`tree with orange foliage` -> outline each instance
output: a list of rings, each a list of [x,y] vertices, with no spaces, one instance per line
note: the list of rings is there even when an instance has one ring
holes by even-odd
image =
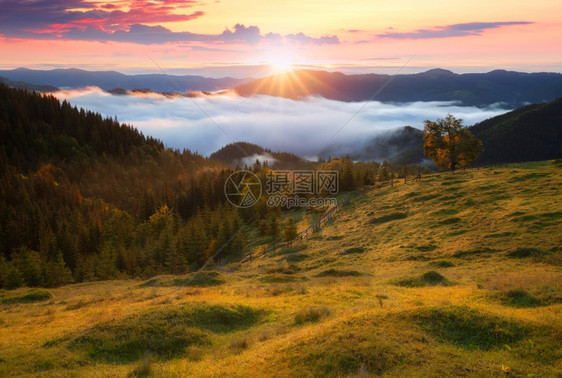
[[[424,137],[424,153],[433,160],[438,167],[442,169],[448,169],[454,172],[455,169],[467,166],[477,158],[483,150],[482,142],[474,137],[462,124],[462,119],[457,119],[449,113],[444,119],[439,118],[436,122],[425,120]]]

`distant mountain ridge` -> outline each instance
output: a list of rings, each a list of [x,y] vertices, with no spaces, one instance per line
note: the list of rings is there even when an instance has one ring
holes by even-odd
[[[31,83],[38,85],[62,88],[81,88],[89,86],[96,86],[104,90],[110,90],[116,88],[122,88],[128,90],[147,88],[156,92],[214,91],[221,90],[226,90],[249,81],[251,79],[238,79],[227,77],[218,79],[199,76],[187,75],[148,74],[134,75],[128,75],[113,71],[88,71],[74,68],[68,69],[40,70],[34,70],[22,68],[11,70],[1,70],[0,75],[10,80]]]
[[[0,83],[3,83],[8,86],[19,89],[24,89],[33,91],[44,92],[53,92],[58,90],[58,88],[52,86],[46,85],[40,85],[32,84],[22,81],[14,81],[0,76]]]
[[[300,70],[267,77],[237,86],[234,90],[242,96],[265,95],[297,99],[309,96],[320,96],[328,99],[348,102],[374,100],[385,102],[446,101],[455,101],[466,106],[486,107],[500,102],[514,108],[530,103],[546,102],[562,96],[562,73],[525,73],[499,70],[483,73],[458,74],[442,69],[433,69],[425,72],[414,74],[391,75],[371,74],[347,75],[337,72],[332,73],[323,71]]]

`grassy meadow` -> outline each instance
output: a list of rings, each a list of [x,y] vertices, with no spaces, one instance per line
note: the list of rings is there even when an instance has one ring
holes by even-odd
[[[0,290],[0,376],[213,376],[495,376],[554,377],[562,375],[562,173],[562,161],[547,161],[429,175],[418,181],[395,181],[395,185],[374,189],[353,199],[321,230],[308,239],[244,262],[210,267],[208,271],[182,276],[159,276],[146,281],[123,280],[77,284],[54,289]],[[300,220],[299,230],[305,227],[318,215],[301,210],[286,214]],[[253,253],[257,254],[265,248],[253,240]]]

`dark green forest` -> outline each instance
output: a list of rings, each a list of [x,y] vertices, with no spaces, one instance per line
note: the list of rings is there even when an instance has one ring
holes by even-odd
[[[484,142],[484,151],[478,159],[476,164],[489,164],[511,162],[537,161],[562,158],[562,97],[548,103],[533,104],[524,106],[507,113],[483,121],[469,128],[472,133]]]
[[[68,283],[129,277],[148,277],[164,273],[181,274],[198,268],[224,244],[229,241],[220,252],[220,259],[233,260],[242,257],[250,233],[272,238],[281,233],[279,221],[282,209],[267,208],[264,196],[254,208],[240,210],[227,202],[223,191],[225,180],[235,170],[221,161],[204,157],[188,150],[179,151],[166,148],[162,142],[144,135],[134,128],[98,114],[74,107],[51,96],[0,85],[0,287],[13,288],[21,285],[54,287]],[[345,191],[415,173],[415,168],[386,163],[354,163],[348,158],[338,158],[316,163],[316,168],[338,170],[341,178],[340,189]],[[256,162],[251,168],[263,182],[270,168]],[[289,156],[288,162],[294,167],[294,156]]]

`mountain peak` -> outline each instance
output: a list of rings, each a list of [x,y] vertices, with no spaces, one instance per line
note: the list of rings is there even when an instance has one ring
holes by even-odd
[[[420,75],[435,76],[442,76],[440,77],[449,76],[453,76],[457,75],[453,72],[449,70],[438,68],[434,68],[436,69],[433,69],[420,73]]]

